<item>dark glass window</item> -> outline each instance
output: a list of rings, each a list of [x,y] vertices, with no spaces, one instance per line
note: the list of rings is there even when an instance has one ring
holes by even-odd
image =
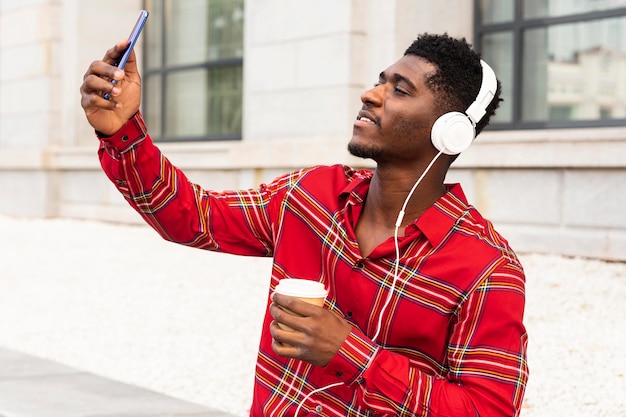
[[[503,103],[491,123],[492,127],[500,129],[623,125],[626,121],[626,0],[582,0],[570,1],[548,0],[475,0],[475,45],[503,83]]]
[[[150,12],[144,35],[144,82],[143,111],[154,138],[159,141],[220,140],[240,139],[242,127],[243,53],[243,0],[144,0],[144,8]]]

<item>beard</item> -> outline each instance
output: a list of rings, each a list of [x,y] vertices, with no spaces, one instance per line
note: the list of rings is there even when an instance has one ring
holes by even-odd
[[[382,155],[382,150],[378,148],[370,146],[364,146],[359,144],[355,144],[351,142],[348,145],[348,150],[351,155],[361,158],[366,159],[371,159],[377,161]]]
[[[347,148],[351,155],[365,159],[371,159],[378,163],[394,160],[405,157],[420,147],[417,137],[423,129],[422,125],[412,120],[406,120],[400,119],[394,123],[391,129],[383,129],[382,125],[378,125],[379,134],[381,138],[375,140],[370,138],[369,140],[362,138],[357,139],[354,135],[352,140],[348,143]],[[404,151],[399,150],[396,145],[391,148],[383,144],[384,139],[380,139],[384,136],[391,137],[393,141],[386,141],[401,144],[408,148]]]

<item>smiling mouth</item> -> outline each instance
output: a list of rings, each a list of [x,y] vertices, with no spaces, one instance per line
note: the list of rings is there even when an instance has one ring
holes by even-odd
[[[357,120],[360,121],[370,124],[375,125],[376,123],[374,121],[367,117],[363,116],[359,116],[358,115]]]

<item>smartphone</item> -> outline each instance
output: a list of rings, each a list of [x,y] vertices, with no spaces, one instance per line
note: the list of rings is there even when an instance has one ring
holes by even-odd
[[[141,10],[139,17],[128,39],[129,44],[122,55],[119,59],[114,65],[123,70],[136,43],[149,15],[148,11],[144,10]],[[103,97],[108,100],[110,98],[110,94],[106,93]],[[112,80],[112,84],[116,84],[116,80]]]

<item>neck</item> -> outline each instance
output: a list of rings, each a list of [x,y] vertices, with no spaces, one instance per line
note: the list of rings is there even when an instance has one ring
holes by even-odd
[[[379,166],[374,174],[368,195],[366,205],[371,214],[385,224],[394,226],[398,215],[406,200],[425,168],[416,170],[413,168],[409,170],[386,169]],[[418,185],[406,204],[404,217],[401,225],[405,226],[420,216],[446,192],[444,181],[446,170],[441,163],[435,163]]]
[[[404,170],[398,166],[388,169],[383,164],[379,164],[372,179],[362,212],[357,223],[355,231],[360,250],[364,256],[368,256],[379,244],[395,234],[396,221],[406,199],[414,185],[426,168],[427,164],[417,169],[413,166]],[[399,236],[403,236],[405,227],[420,216],[447,191],[443,183],[448,166],[439,159],[423,178],[407,203],[402,221],[398,230]]]
[[[398,214],[403,206],[413,184],[406,187],[396,188],[386,191],[390,187],[386,187],[379,183],[377,185],[373,178],[372,184],[368,193],[367,202],[375,215],[388,220],[383,223],[388,223],[390,226],[395,224]],[[406,205],[404,217],[401,225],[405,226],[418,218],[442,196],[446,193],[446,189],[443,183],[438,184],[420,184],[414,192]]]

